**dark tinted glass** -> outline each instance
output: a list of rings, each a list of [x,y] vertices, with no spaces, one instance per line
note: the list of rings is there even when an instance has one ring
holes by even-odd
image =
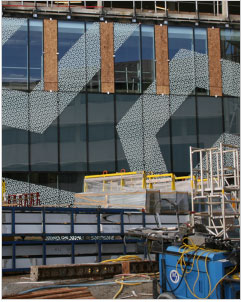
[[[60,169],[63,171],[86,171],[87,167],[86,158],[86,99],[85,94],[78,94],[71,102],[68,106],[62,113],[59,118],[60,128]],[[59,93],[59,97],[65,98],[65,93]]]
[[[27,19],[19,19],[21,20],[10,18],[3,18],[3,24],[2,22],[3,30],[3,35],[4,37],[2,49],[2,77],[3,87],[14,89],[25,90],[28,88],[27,81],[28,83],[28,66],[27,62],[28,52],[28,28]]]
[[[28,93],[12,90],[8,91],[4,90],[2,96],[2,165],[4,171],[25,171],[29,169],[29,155],[28,146],[29,138],[28,140],[29,120],[28,114],[29,108],[29,100]]]
[[[141,25],[142,44],[142,87],[143,91],[146,90],[149,85],[154,81],[155,77],[155,62],[154,31],[154,26],[150,25]]]
[[[20,181],[27,182],[28,182],[29,174],[25,172],[26,173],[10,173],[6,172],[8,173],[2,173],[2,178],[5,179],[3,178],[8,178]],[[27,191],[26,193],[28,193]]]
[[[197,147],[196,119],[195,97],[188,97],[180,107],[176,111],[172,116],[172,139],[173,161],[173,169],[174,173],[181,172],[185,173],[190,171],[189,148],[190,146]],[[172,97],[170,100],[172,101]]]
[[[160,99],[160,107],[157,107],[157,110],[161,112],[160,114],[162,119],[166,120],[166,121],[157,133],[156,138],[163,158],[165,165],[165,166],[161,165],[158,172],[162,173],[167,171],[171,171],[171,153],[170,132],[170,120],[169,97],[167,96],[164,98]],[[156,123],[160,125],[159,119],[160,118],[156,118]],[[147,145],[148,141],[147,142],[147,143],[145,141],[145,146]]]
[[[62,190],[73,192],[83,192],[84,174],[78,173],[74,173],[63,173],[59,174],[59,189]]]
[[[199,141],[199,148],[207,148],[213,146],[215,142],[219,139],[223,132],[222,111],[222,105],[221,98],[209,97],[198,97],[197,102],[198,100],[198,119]]]
[[[131,108],[139,98],[141,96],[135,95],[124,95],[116,94],[116,105],[117,127],[117,172],[124,168],[126,171],[130,171],[130,167],[127,160],[125,153],[123,149],[123,145],[127,147],[128,143],[128,139],[130,140],[132,139],[131,134],[133,127],[135,127],[136,123],[142,123],[142,115],[140,120],[140,117],[131,114],[130,110]],[[138,139],[143,144],[143,135],[141,132]],[[121,129],[118,129],[118,125],[121,121]],[[143,157],[138,159],[139,161],[143,161]]]
[[[30,138],[31,146],[30,144],[31,158],[31,167],[32,171],[56,171],[58,168],[58,160],[57,127],[57,116],[58,114],[57,97],[55,93],[45,92],[32,92],[32,96],[30,99],[30,128],[31,134]],[[40,108],[45,111],[44,118],[41,113],[41,117],[39,120],[39,114],[38,109]],[[44,107],[39,105],[40,102],[44,103]],[[48,99],[46,96],[47,93]]]
[[[53,188],[57,188],[57,174],[55,173],[30,173],[30,183],[47,186]]]
[[[29,59],[30,67],[29,65],[30,84],[30,88],[31,90],[35,88],[37,84],[41,81],[43,74],[43,24],[42,20],[29,20],[29,47],[30,45],[29,54]]]
[[[115,131],[114,126],[114,100],[113,95],[95,94],[88,94],[88,130],[89,144],[88,148],[89,150],[89,169],[92,171],[101,171],[106,170],[111,171],[115,171],[115,139],[114,135]]]
[[[137,93],[141,93],[141,78],[140,45],[140,30],[139,25],[131,35],[120,47],[115,54],[115,84],[116,92]]]
[[[26,171],[29,169],[28,162],[28,131],[9,127],[3,125],[2,128],[2,167],[4,171]]]
[[[224,114],[225,128],[225,132],[228,133],[233,134],[240,135],[240,99],[238,98],[226,97],[223,99],[224,105]]]

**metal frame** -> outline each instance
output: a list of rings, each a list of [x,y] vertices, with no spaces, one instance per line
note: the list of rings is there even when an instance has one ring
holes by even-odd
[[[192,202],[192,213],[191,218],[192,226],[194,227],[196,219],[201,219],[209,234],[226,239],[240,239],[238,238],[234,238],[230,231],[236,228],[240,228],[240,224],[239,220],[240,214],[240,179],[239,156],[239,150],[237,146],[220,143],[218,147],[215,147],[203,149],[190,147],[191,190]],[[194,156],[197,152],[199,156],[200,162],[198,168],[194,168]]]
[[[11,233],[2,235],[7,241],[2,241],[3,247],[7,246],[11,246],[12,252],[12,258],[8,257],[4,259],[12,259],[12,263],[11,268],[3,268],[3,272],[29,271],[30,268],[22,267],[24,268],[16,268],[16,262],[17,258],[16,253],[16,247],[21,245],[25,246],[34,245],[42,245],[42,254],[37,256],[23,255],[26,258],[42,258],[42,264],[45,265],[49,256],[46,253],[46,247],[50,245],[61,245],[66,244],[71,245],[71,255],[67,256],[71,258],[71,262],[72,264],[76,263],[75,246],[82,244],[98,244],[97,252],[90,255],[97,257],[99,262],[101,261],[103,254],[101,245],[110,243],[114,244],[115,243],[123,244],[123,248],[122,252],[116,254],[127,254],[126,244],[133,243],[143,242],[143,239],[126,239],[124,225],[130,225],[130,223],[124,223],[124,214],[137,213],[139,210],[131,209],[119,209],[81,208],[34,207],[31,208],[27,207],[2,207],[2,213],[11,213]],[[42,229],[42,233],[26,233],[20,234],[15,232],[18,225],[15,218],[17,213],[24,214],[41,213],[42,221],[41,220]],[[50,213],[60,213],[71,214],[70,227],[70,233],[46,233],[46,214]],[[97,233],[74,233],[74,214],[97,214]],[[101,214],[116,214],[120,215],[120,232],[106,233],[101,232]],[[146,212],[139,212],[142,217],[140,227],[146,227]],[[41,237],[41,239],[16,240],[15,236],[20,237]],[[48,240],[49,236],[57,238],[55,239]],[[84,225],[89,225],[88,223],[82,223]],[[61,255],[57,255],[55,257],[61,257]],[[143,256],[146,257],[146,251]],[[61,240],[57,240],[58,237]]]

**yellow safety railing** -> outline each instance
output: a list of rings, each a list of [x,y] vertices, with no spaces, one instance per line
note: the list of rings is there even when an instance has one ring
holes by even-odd
[[[172,173],[168,173],[166,174],[157,174],[147,175],[147,179],[155,179],[163,177],[171,177],[171,190],[175,191],[175,175]],[[153,183],[149,183],[149,188],[152,189],[153,189]]]

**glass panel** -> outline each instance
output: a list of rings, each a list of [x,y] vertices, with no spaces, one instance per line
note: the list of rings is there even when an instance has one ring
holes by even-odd
[[[3,171],[2,177],[3,179],[6,178],[17,180],[19,181],[28,182],[28,173],[24,172],[26,173],[4,173]],[[7,193],[9,194],[8,191]],[[26,193],[28,193],[27,191]]]
[[[4,171],[25,171],[29,169],[28,133],[29,127],[29,122],[28,113],[29,109],[28,100],[28,93],[17,90],[3,90],[2,99],[2,165]]]
[[[71,102],[68,106],[62,113],[59,118],[60,128],[60,169],[63,171],[86,171],[87,167],[86,162],[86,113],[86,99],[85,94],[78,94]],[[62,98],[66,95],[62,92],[61,96]]]
[[[193,43],[193,29],[189,27],[174,27],[170,26],[169,28],[168,26],[168,40],[169,56],[170,61],[181,49],[194,50]]]
[[[2,167],[3,171],[26,171],[29,169],[28,162],[28,133],[27,131],[9,127],[3,125],[2,128]]]
[[[122,142],[123,142],[124,145],[126,136],[128,140],[128,132],[132,133],[131,132],[131,130],[134,126],[137,121],[138,123],[138,117],[134,116],[133,115],[129,121],[128,117],[125,125],[123,125],[121,130],[117,132],[117,171],[121,171],[119,170],[124,169],[127,171],[130,171],[130,167],[123,149]],[[116,97],[116,110],[117,126],[118,128],[118,124],[121,120],[140,97],[139,95],[121,95],[117,94]],[[142,133],[138,139],[140,139],[143,143],[143,136]],[[121,135],[122,143],[120,139],[119,134],[120,133]]]
[[[95,94],[88,94],[88,123],[89,145],[89,169],[92,171],[101,171],[106,170],[111,171],[115,171],[115,146],[114,123],[114,102],[113,95]]]
[[[30,183],[40,185],[46,186],[52,188],[57,188],[57,174],[55,173],[30,173]]]
[[[198,84],[195,80],[199,74],[197,74],[195,79],[195,58],[194,53],[193,32],[193,28],[187,27],[168,27],[168,37],[169,59],[170,59],[169,66],[170,93],[174,95],[186,95],[195,94],[195,89]]]
[[[184,172],[182,173],[190,172],[189,148],[190,146],[197,147],[197,142],[196,119],[195,97],[188,97],[180,107],[176,111],[172,116],[172,139],[173,161],[173,173]],[[172,97],[171,100],[172,103]]]
[[[27,54],[28,46],[28,28],[27,19],[23,19],[3,18],[3,24],[2,22],[3,30],[3,35],[2,58],[2,80],[3,86],[12,89],[27,90],[28,86],[27,84],[28,80],[28,66],[27,62],[28,52]]]
[[[223,132],[222,109],[222,105],[221,98],[209,97],[198,97],[197,102],[198,100],[198,119],[199,141],[199,148],[207,148],[213,146],[215,142],[219,139]]]
[[[238,98],[226,97],[223,99],[224,103],[224,114],[225,128],[225,132],[228,133],[233,134],[240,135],[240,99]]]
[[[87,90],[90,92],[100,92],[100,86],[101,88],[100,81],[100,33],[99,22],[87,22],[86,25],[86,61],[87,83]]]
[[[83,192],[84,174],[82,173],[62,173],[60,174],[59,175],[59,189],[62,190],[79,193],[77,192]]]
[[[68,21],[58,21],[58,50],[59,54],[58,59],[58,69],[59,91],[81,91],[85,87],[86,83],[85,51],[85,40],[84,36],[85,28],[84,22]]]
[[[42,20],[29,20],[29,38],[30,52],[29,50],[30,62],[29,70],[30,76],[30,89],[37,89],[36,85],[42,80],[43,64],[43,24]],[[41,88],[40,86],[38,90],[42,89]]]
[[[154,26],[150,25],[142,25],[141,27],[142,41],[142,85],[143,91],[147,89],[147,88],[155,79],[155,59],[154,32]]]
[[[57,107],[57,98],[56,93],[46,92],[36,92],[31,92],[30,105],[30,128],[31,134],[30,138],[31,166],[32,171],[56,171],[58,168],[58,155],[57,132],[57,119],[56,119],[58,110]],[[44,115],[38,111],[44,108]]]
[[[236,62],[240,62],[240,32],[239,30],[227,29],[221,29],[221,52],[222,58]]]
[[[207,30],[204,28],[194,28],[194,32],[195,54],[195,70],[196,82],[196,86],[195,90],[197,95],[209,95],[209,73],[208,58],[209,57],[200,55],[201,54],[208,55],[207,36]]]
[[[141,73],[140,50],[140,30],[139,25],[122,45],[118,49],[115,54],[115,86],[116,92],[137,93],[141,93]]]

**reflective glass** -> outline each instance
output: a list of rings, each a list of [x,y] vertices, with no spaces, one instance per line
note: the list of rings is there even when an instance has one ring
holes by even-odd
[[[101,88],[100,79],[100,32],[99,23],[86,22],[86,64],[87,90],[90,92],[100,92],[100,86]]]
[[[169,97],[166,97],[161,100],[160,100],[163,105],[162,110],[161,108],[162,112],[160,118],[165,119],[166,121],[157,133],[156,138],[164,161],[166,166],[166,171],[164,171],[161,168],[159,172],[164,173],[167,171],[171,171],[172,170],[171,165],[171,151],[170,130],[170,102]],[[157,121],[157,125],[159,123],[158,119]],[[160,111],[159,107],[158,110]]]
[[[28,162],[28,131],[5,126],[3,124],[2,129],[2,167],[4,171],[28,171],[29,167]]]
[[[172,128],[171,126],[172,132],[172,140],[173,162],[173,169],[174,173],[181,172],[185,173],[190,171],[189,150],[189,146],[197,147],[197,142],[196,119],[196,114],[195,97],[188,97],[180,107],[176,111],[171,118]]]
[[[118,130],[117,133],[117,171],[121,171],[121,169],[125,169],[126,171],[130,171],[130,169],[123,147],[122,142],[126,147],[126,143],[128,144],[128,138],[131,139],[131,138],[128,133],[129,131],[131,134],[131,130],[134,126],[135,128],[136,123],[142,123],[142,119],[140,121],[138,116],[132,116],[132,114],[130,119],[128,118],[126,122],[123,126],[123,130],[120,132],[121,136],[121,140],[120,138]],[[121,120],[127,114],[130,109],[136,102],[139,98],[141,96],[137,95],[125,95],[117,94],[116,97],[116,112],[117,126],[119,125],[118,124]],[[141,134],[137,139],[143,142],[143,134]],[[126,139],[127,141],[125,144]],[[142,157],[141,159],[138,160],[142,160]]]
[[[3,24],[2,22],[3,30],[3,35],[5,38],[3,42],[2,49],[2,79],[3,87],[10,88],[10,89],[27,90],[28,88],[27,81],[28,83],[28,26],[27,19],[20,19],[22,24],[19,26],[14,23],[20,22],[18,19],[9,18],[3,18]]]
[[[89,142],[88,146],[89,152],[89,171],[101,171],[106,170],[111,171],[115,171],[115,145],[114,112],[114,100],[113,95],[97,94],[88,94],[88,134]]]
[[[227,29],[221,29],[221,52],[222,58],[236,62],[240,62],[240,32],[239,30]]]
[[[23,91],[15,90],[3,90],[2,97],[2,165],[4,171],[27,171],[29,168],[29,149],[28,145],[29,141],[28,135],[29,125],[29,118],[28,114],[29,110],[29,100],[28,93]]]
[[[213,146],[215,142],[219,139],[223,132],[222,108],[222,102],[221,98],[209,97],[198,97],[197,100],[198,109],[197,107],[198,116],[199,148],[207,148]]]
[[[78,173],[72,172],[74,173],[61,173],[60,172],[58,181],[59,185],[59,189],[61,190],[73,192],[83,192],[84,176],[86,174],[82,173]]]
[[[29,68],[30,82],[30,88],[31,90],[35,88],[38,83],[42,80],[43,72],[43,24],[42,20],[29,20],[29,44],[30,48],[29,53],[29,60],[30,64]]]
[[[61,60],[64,55],[69,51],[80,38],[84,33],[84,22],[68,21],[58,21],[58,50],[59,54],[58,59]]]
[[[36,91],[31,93],[30,104],[30,108],[29,112],[30,116],[30,157],[31,167],[32,171],[58,171],[58,152],[57,117],[58,108],[57,103],[57,98],[55,93],[47,92]],[[44,112],[40,112],[41,109]]]
[[[195,75],[199,77],[198,82],[205,83],[206,83],[206,87],[196,87],[196,94],[201,95],[209,95],[209,72],[208,59],[206,60],[199,59],[199,54],[209,55],[208,54],[207,37],[207,30],[204,28],[194,28],[194,32],[195,56]],[[200,72],[200,69],[202,69],[202,72]]]
[[[8,173],[2,173],[2,178],[7,178],[16,180],[26,182],[28,182],[29,177],[29,173],[27,172],[23,173],[19,172],[21,173],[18,172],[18,173],[11,172],[13,173],[6,172]],[[27,191],[26,193],[28,193]]]
[[[194,50],[193,39],[193,29],[189,27],[175,27],[169,26],[168,29],[168,39],[169,57],[170,61],[181,49]]]
[[[60,170],[65,171],[86,171],[87,167],[86,160],[86,121],[86,100],[85,94],[78,94],[70,103],[66,109],[62,112],[59,118],[60,128]],[[61,93],[62,97],[66,94]]]
[[[68,21],[58,21],[58,53],[59,51],[58,60],[58,81],[59,91],[74,91],[78,92],[85,89],[86,81],[86,76],[85,41],[84,34],[85,30],[85,26],[84,22]]]
[[[225,132],[228,133],[233,134],[240,135],[240,100],[239,98],[229,97],[225,97],[223,98],[224,106],[224,114],[225,128]]]
[[[52,188],[57,188],[57,174],[55,173],[30,173],[30,186],[31,188],[31,183],[34,184],[46,186]],[[40,197],[41,199],[41,196]]]
[[[155,50],[154,41],[154,26],[150,25],[141,25],[142,45],[142,87],[143,91],[147,89],[147,88],[155,79]]]
[[[116,92],[135,93],[141,93],[141,64],[140,59],[141,61],[140,54],[140,30],[139,25],[115,53],[115,86]]]

